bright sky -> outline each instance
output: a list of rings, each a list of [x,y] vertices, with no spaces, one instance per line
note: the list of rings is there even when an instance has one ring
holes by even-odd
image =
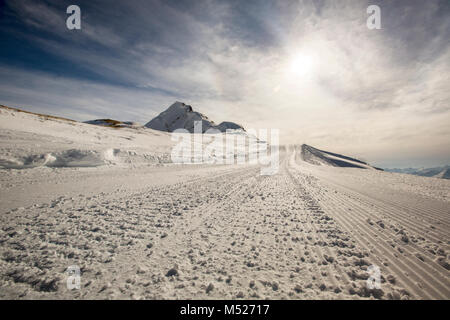
[[[450,164],[450,2],[433,0],[377,1],[216,1],[210,0],[174,1],[71,1],[10,0],[0,4],[0,104],[82,120],[109,118],[145,123],[176,101],[183,101],[218,123],[224,120],[237,122],[248,128],[279,128],[282,144],[306,143],[319,148],[362,158],[380,167],[436,166]],[[67,30],[66,25],[66,7],[75,3],[81,7],[81,30]],[[374,4],[381,8],[381,29],[369,30],[366,25],[368,6]]]

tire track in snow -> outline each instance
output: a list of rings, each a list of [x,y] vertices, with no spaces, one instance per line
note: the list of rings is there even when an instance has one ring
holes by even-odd
[[[333,207],[329,207],[330,212],[335,212],[335,215],[338,220],[344,220],[347,224],[349,231],[354,227],[371,239],[372,250],[382,250],[390,262],[391,267],[395,270],[396,275],[402,277],[404,281],[409,282],[409,287],[419,296],[424,296],[430,298],[434,297],[441,298],[448,298],[448,289],[439,282],[443,280],[445,284],[447,278],[439,276],[433,275],[434,270],[430,270],[429,266],[425,264],[421,266],[419,263],[406,257],[407,261],[411,264],[405,264],[397,258],[392,256],[392,254],[397,255],[389,245],[385,244],[388,239],[380,232],[376,233],[366,226],[365,218],[370,217],[364,212],[370,212],[371,207],[364,209],[360,207],[356,207],[355,200],[350,198],[344,199],[329,191],[326,195],[331,200],[330,203],[333,203]],[[399,267],[407,270],[411,277],[423,282],[428,291],[423,293],[423,290],[410,280],[403,276],[403,271],[400,270]],[[346,207],[353,207],[352,214],[354,214],[350,221],[347,217],[349,213],[342,209]],[[381,242],[372,237],[382,238],[385,242]],[[360,237],[359,233],[353,232],[355,236]],[[360,218],[355,220],[355,214]],[[365,239],[361,239],[363,243]]]

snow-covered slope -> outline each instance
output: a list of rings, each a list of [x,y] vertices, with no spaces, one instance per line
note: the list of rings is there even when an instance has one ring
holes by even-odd
[[[122,122],[108,119],[90,121],[85,123],[63,118],[29,112],[0,105],[0,165],[0,169],[25,169],[39,167],[97,167],[101,166],[136,167],[172,164],[173,147],[179,142],[173,141],[170,133],[158,131],[142,126],[135,126],[131,123]],[[245,138],[246,144],[231,149],[224,153],[202,153],[207,148],[211,148],[211,136],[207,134],[200,138],[195,138],[189,133],[183,134],[183,141],[191,141],[193,150],[200,150],[200,158],[194,163],[220,161],[234,159],[237,154],[247,154],[248,143],[263,143],[242,131],[233,132]],[[187,153],[185,163],[192,159],[191,153]]]
[[[86,124],[50,116],[26,113],[0,107],[0,157],[7,166],[0,169],[0,299],[265,299],[450,299],[450,263],[449,246],[450,224],[450,181],[402,174],[311,164],[296,158],[301,148],[281,148],[278,174],[261,176],[262,164],[234,166],[202,165],[149,165],[163,161],[171,148],[171,134],[146,128],[113,128]],[[359,160],[304,146],[308,159],[328,164],[331,159],[367,166]],[[81,290],[68,290],[69,265],[81,269]],[[380,289],[367,287],[367,279],[378,273],[382,280]],[[200,135],[186,133],[182,136],[197,139],[221,138],[220,134]],[[18,171],[12,166],[35,165],[43,162],[47,164]],[[246,136],[246,132],[235,132],[233,137]]]
[[[357,159],[342,155],[318,149],[308,145],[304,144],[301,147],[301,156],[303,160],[312,164],[319,165],[326,165],[338,167],[349,167],[365,169],[372,169],[383,170],[371,166],[365,162]]]
[[[192,133],[194,132],[194,124],[197,120],[202,122],[202,134],[209,129],[216,129],[224,133],[228,129],[239,130],[243,130],[245,131],[243,127],[233,122],[222,122],[221,124],[217,125],[206,116],[193,110],[191,106],[181,102],[174,102],[169,108],[147,123],[145,127],[161,131],[172,132],[177,129],[185,129]]]
[[[227,299],[404,299],[435,299],[446,300],[450,299],[449,256],[450,213],[449,196],[450,180],[436,179],[371,170],[364,170],[315,165],[295,160],[295,152],[282,157],[278,174],[262,177],[258,166],[175,166],[135,168],[108,168],[68,169],[36,168],[28,170],[0,170],[0,299]],[[68,266],[78,266],[81,271],[81,290],[68,290]],[[380,289],[367,286],[367,279],[378,273],[382,279]],[[112,132],[122,133],[128,130],[89,126]]]
[[[171,162],[170,156],[173,145],[169,134],[145,128],[130,128],[124,127],[119,130],[114,128],[87,124],[67,119],[21,111],[21,110],[0,106],[0,154],[0,168],[21,169],[39,167],[87,167],[110,166],[128,167],[154,165],[158,165]]]

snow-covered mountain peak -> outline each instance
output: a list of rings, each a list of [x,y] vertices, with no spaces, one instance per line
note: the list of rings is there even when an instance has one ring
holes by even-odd
[[[193,110],[191,106],[186,104],[182,102],[177,101],[171,105],[166,111],[177,112],[192,112]]]
[[[224,133],[228,129],[245,131],[243,127],[233,122],[222,122],[221,124],[217,125],[204,114],[194,111],[192,107],[182,102],[177,101],[170,106],[156,117],[147,123],[145,126],[146,127],[156,130],[171,132],[177,129],[185,129],[192,133],[194,130],[194,124],[197,120],[202,122],[202,133],[210,129],[216,129]]]

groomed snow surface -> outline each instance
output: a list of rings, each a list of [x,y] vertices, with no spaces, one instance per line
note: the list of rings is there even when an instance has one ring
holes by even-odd
[[[170,163],[170,151],[173,145],[169,134],[145,128],[111,128],[37,116],[0,108],[0,185],[0,298],[7,299],[260,299],[450,299],[449,261],[450,201],[450,181],[360,168],[313,164],[304,160],[301,146],[289,148],[280,153],[280,169],[277,175],[261,176],[259,165],[174,165]],[[81,290],[66,289],[67,268],[73,265],[81,267]],[[370,265],[379,266],[381,273],[381,289],[368,289],[366,282]]]

